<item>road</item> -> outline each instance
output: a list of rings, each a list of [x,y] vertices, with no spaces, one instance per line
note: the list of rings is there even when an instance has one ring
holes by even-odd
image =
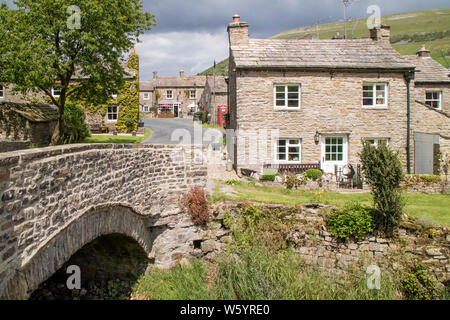
[[[205,129],[202,127],[193,123],[191,119],[162,119],[154,118],[152,119],[144,119],[144,126],[152,131],[151,137],[142,143],[145,144],[202,144],[207,145],[214,141],[219,141],[213,138],[221,135],[220,130],[214,129]]]

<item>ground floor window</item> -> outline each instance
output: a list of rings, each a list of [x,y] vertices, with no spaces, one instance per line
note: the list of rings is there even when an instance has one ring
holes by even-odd
[[[116,106],[110,106],[109,108],[108,106],[107,116],[107,120],[112,122],[116,122],[118,119],[118,107]]]
[[[4,88],[0,83],[0,98],[4,98]]]
[[[276,162],[301,162],[301,139],[277,139]]]
[[[344,138],[342,137],[326,137],[325,140],[325,161],[343,161],[344,159]]]
[[[367,141],[372,145],[376,147],[377,147],[382,144],[389,146],[389,138],[369,138],[365,140]]]
[[[144,105],[143,108],[143,112],[149,112],[149,106],[148,105]]]

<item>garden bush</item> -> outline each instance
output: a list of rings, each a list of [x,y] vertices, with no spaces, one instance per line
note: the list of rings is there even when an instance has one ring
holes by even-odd
[[[323,176],[323,172],[321,170],[315,169],[309,169],[304,173],[304,177],[307,179],[313,179],[311,180],[315,181],[322,177]]]
[[[183,198],[181,202],[182,206],[187,209],[195,225],[206,225],[210,220],[210,208],[206,193],[204,189],[198,186],[194,186]]]
[[[432,278],[427,272],[426,268],[423,265],[417,264],[413,268],[413,270],[409,273],[405,273],[402,278],[402,282],[403,288],[408,298],[412,299],[427,300],[433,299],[436,294],[436,282]]]
[[[355,239],[361,239],[369,233],[373,232],[373,222],[372,213],[373,209],[365,207],[358,203],[352,203],[347,205],[344,209],[338,211],[330,215],[327,220],[328,229],[330,230],[331,235],[337,238],[346,240],[353,237]]]
[[[261,180],[264,181],[275,181],[275,177],[279,175],[278,170],[274,169],[267,169],[265,170],[264,171],[262,177],[261,175]]]
[[[291,174],[293,173],[286,175],[285,179],[284,183],[285,183],[287,189],[290,189],[297,188],[299,184],[299,181],[296,174]]]
[[[362,141],[363,145],[363,149],[360,154],[365,180],[370,185],[376,211],[375,220],[377,227],[387,233],[391,233],[399,224],[402,216],[404,204],[402,196],[402,190],[400,185],[404,178],[401,161],[398,154],[389,149],[389,147],[383,144],[376,147],[372,145],[367,141]]]
[[[77,143],[81,141],[90,136],[90,131],[87,124],[85,120],[85,114],[83,110],[80,105],[74,102],[68,101],[65,106],[64,114],[63,118],[66,126],[66,133],[62,138],[64,144]]]

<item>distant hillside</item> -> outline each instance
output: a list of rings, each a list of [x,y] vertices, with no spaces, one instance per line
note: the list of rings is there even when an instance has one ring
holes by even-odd
[[[223,76],[227,76],[228,74],[228,59],[226,59],[216,64],[216,75]],[[198,74],[199,75],[212,75],[213,73],[213,67],[211,67],[206,70]]]
[[[391,26],[391,42],[396,50],[403,55],[413,55],[424,43],[432,52],[432,57],[444,66],[450,68],[450,9],[436,9],[431,10],[408,12],[383,16],[381,20],[383,25],[387,25]],[[338,32],[344,36],[344,22],[334,23],[304,27],[291,30],[285,31],[272,37],[274,39],[300,39],[306,37],[317,37],[320,39],[331,39]],[[367,18],[350,21],[347,24],[347,37],[350,39],[355,38],[367,38],[369,33],[366,24]],[[228,60],[225,60],[217,64],[221,66],[220,70],[223,74],[227,74]],[[213,72],[211,68],[201,73],[202,75],[208,72]],[[219,67],[217,67],[217,72],[219,71]]]

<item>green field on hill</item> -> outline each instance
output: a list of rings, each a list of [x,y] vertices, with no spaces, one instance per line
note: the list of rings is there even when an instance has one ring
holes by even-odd
[[[424,43],[432,52],[432,57],[444,66],[450,68],[450,9],[436,9],[431,10],[408,12],[383,16],[381,20],[383,25],[389,25],[391,28],[391,42],[396,50],[403,55],[413,55]],[[338,31],[340,35],[344,35],[344,22],[334,23],[304,27],[286,31],[273,36],[272,39],[299,39],[310,36],[317,37],[320,39],[331,39]],[[347,24],[347,36],[349,39],[368,38],[369,34],[366,23],[367,18],[349,21]],[[216,69],[216,75],[227,75],[228,70],[228,59],[217,64]],[[212,67],[199,74],[200,75],[212,74],[213,69]]]

